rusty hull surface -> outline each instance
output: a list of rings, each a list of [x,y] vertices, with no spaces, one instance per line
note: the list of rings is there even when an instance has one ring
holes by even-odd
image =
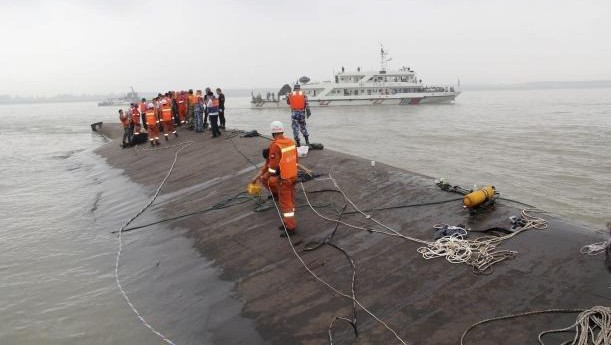
[[[346,250],[353,258],[357,268],[356,294],[359,300],[411,344],[457,344],[463,331],[471,324],[486,318],[537,309],[564,308],[587,308],[597,305],[611,305],[611,276],[605,269],[602,256],[585,256],[579,253],[580,246],[605,239],[602,233],[545,215],[551,229],[529,231],[503,243],[500,247],[518,251],[517,258],[495,265],[491,275],[476,275],[464,264],[451,264],[441,258],[426,261],[417,252],[419,244],[381,234],[356,231],[340,225],[333,242]],[[253,213],[254,203],[249,203],[165,223],[168,228],[180,227],[189,229],[195,248],[222,269],[221,279],[235,282],[236,295],[243,301],[242,315],[255,321],[257,330],[267,344],[327,344],[327,329],[335,316],[350,316],[352,303],[314,280],[295,257],[286,239],[279,238],[279,219],[275,209]],[[254,162],[261,163],[261,149],[269,145],[265,138],[226,138],[232,133],[228,130],[220,140],[181,129],[179,137],[160,147],[190,140],[195,142],[180,153],[176,166],[154,208],[160,217],[168,217],[205,208],[242,191],[255,173],[253,166],[240,152]],[[331,173],[345,192],[361,209],[444,200],[460,197],[440,190],[433,183],[432,178],[379,163],[372,167],[369,160],[326,149],[321,151],[311,151],[300,163],[319,173]],[[427,240],[432,238],[432,226],[439,223],[466,224],[475,229],[509,225],[507,216],[519,214],[520,207],[500,201],[493,211],[471,218],[460,201],[435,205],[373,212],[373,216],[404,234]],[[350,291],[351,270],[349,263],[340,251],[328,246],[309,252],[302,251],[305,243],[322,239],[333,230],[334,223],[323,220],[306,207],[303,193],[298,190],[296,203],[299,234],[294,239],[298,253],[316,274],[346,293]],[[173,159],[176,148],[153,151],[119,148],[120,130],[118,125],[105,124],[101,132],[114,140],[97,150],[113,166],[125,170],[132,180],[154,190],[165,175]],[[470,344],[536,344],[539,331],[568,326],[574,322],[577,314],[554,314],[502,321],[475,329],[466,340]],[[337,344],[399,344],[391,333],[360,309],[357,314],[359,335],[356,339],[346,321],[336,323],[335,340]],[[312,202],[317,205],[333,204],[338,210],[344,203],[339,193],[311,193]],[[329,180],[305,182],[306,189],[311,191],[334,188]],[[345,222],[374,226],[371,222],[359,214],[343,216]],[[337,215],[328,208],[321,208],[322,213],[333,218]]]

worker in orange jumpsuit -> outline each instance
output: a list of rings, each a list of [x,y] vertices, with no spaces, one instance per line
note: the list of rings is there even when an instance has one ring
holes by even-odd
[[[153,103],[149,103],[145,114],[146,122],[148,130],[148,138],[151,146],[160,145],[159,138],[159,130],[158,126],[159,120],[155,111]]]
[[[191,125],[193,120],[188,118],[188,111],[189,107],[188,103],[188,99],[184,91],[181,91],[179,95],[177,97],[177,103],[179,119],[180,123],[184,125],[188,121]],[[192,90],[189,91],[192,93]]]
[[[264,165],[252,182],[256,183],[259,179],[263,185],[268,188],[275,200],[278,200],[280,211],[282,215],[283,225],[279,228],[286,231],[281,234],[281,237],[290,236],[296,234],[295,203],[294,205],[295,191],[295,185],[297,181],[297,173],[298,157],[295,142],[289,138],[284,137],[284,125],[279,121],[275,121],[271,123],[271,129],[273,140],[270,144],[266,161]]]
[[[133,123],[134,127],[133,132],[134,135],[140,135],[141,129],[141,124],[140,115],[141,115],[136,104],[132,104],[131,107],[130,111],[131,119]]]
[[[123,126],[124,130],[124,132],[122,142],[122,147],[125,148],[129,145],[131,144],[132,137],[133,133],[133,129],[132,124],[129,117],[128,116],[121,108],[118,112],[119,112],[119,118]]]
[[[161,100],[160,105],[160,114],[161,112],[160,118],[162,122],[164,131],[164,136],[166,141],[168,141],[168,137],[171,132],[175,137],[179,137],[178,136],[177,132],[174,126],[174,123],[172,113],[171,98]]]

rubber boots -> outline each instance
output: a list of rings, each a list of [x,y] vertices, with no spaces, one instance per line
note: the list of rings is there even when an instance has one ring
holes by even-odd
[[[310,146],[309,137],[310,136],[304,136],[305,140],[307,146]]]
[[[299,138],[295,138],[296,147],[300,147],[301,146],[300,144],[300,140]]]

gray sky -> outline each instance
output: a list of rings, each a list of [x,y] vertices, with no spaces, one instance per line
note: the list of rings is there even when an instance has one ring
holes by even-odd
[[[465,84],[611,79],[611,1],[457,0],[402,1],[312,0],[301,1],[279,0],[242,1],[234,0],[200,1],[40,0],[0,0],[0,36],[3,42],[0,58],[0,94],[49,95],[60,93],[88,93],[125,92],[130,85],[141,91],[212,87],[237,88],[270,87],[274,89],[305,74],[314,80],[328,80],[339,67],[375,69],[379,64],[379,43],[383,43],[392,58],[391,67],[411,66],[426,83],[455,83],[458,77]]]

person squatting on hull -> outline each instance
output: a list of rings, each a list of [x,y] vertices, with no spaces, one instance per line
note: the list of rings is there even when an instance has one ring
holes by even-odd
[[[252,181],[253,185],[258,181],[270,191],[274,200],[278,200],[279,207],[282,217],[283,225],[279,228],[282,230],[286,229],[286,233],[282,232],[281,237],[285,237],[287,232],[289,236],[296,234],[297,226],[295,215],[295,206],[294,202],[295,194],[295,187],[297,180],[297,173],[298,157],[295,142],[289,138],[284,137],[284,125],[279,121],[273,121],[270,126],[273,139],[268,148],[266,161],[262,168]]]
[[[310,113],[307,97],[300,88],[300,84],[295,84],[292,92],[288,94],[287,100],[287,104],[289,104],[291,109],[291,125],[295,141],[297,146],[301,146],[299,132],[303,133],[306,145],[310,145],[309,138],[309,134],[306,127],[306,115],[309,119]]]

